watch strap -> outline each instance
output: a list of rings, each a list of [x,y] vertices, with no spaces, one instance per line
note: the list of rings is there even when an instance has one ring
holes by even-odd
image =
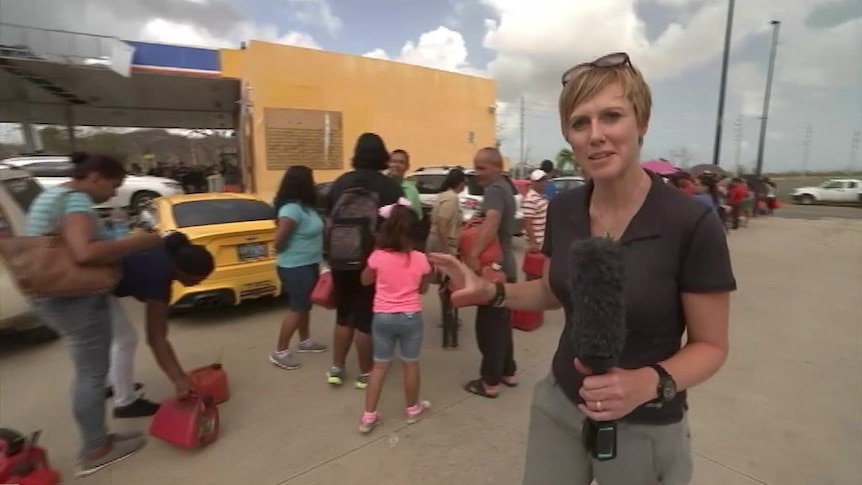
[[[494,282],[495,286],[495,292],[494,296],[489,303],[492,307],[501,307],[505,305],[506,296],[505,285],[503,282]]]
[[[672,382],[675,386],[675,382],[673,378],[667,371],[664,367],[659,364],[652,364],[648,366],[656,371],[659,377],[656,391],[657,393],[657,401],[661,402],[665,402],[664,393],[664,388],[667,382]]]

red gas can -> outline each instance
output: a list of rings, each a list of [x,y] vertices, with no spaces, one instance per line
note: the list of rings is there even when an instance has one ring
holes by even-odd
[[[189,372],[189,377],[192,382],[195,392],[201,396],[211,396],[215,404],[220,404],[228,400],[230,396],[227,375],[221,364],[216,363],[195,369]]]
[[[522,310],[511,310],[511,317],[512,327],[523,331],[530,332],[540,327],[543,323],[543,312],[528,311]]]
[[[180,400],[175,397],[163,402],[156,414],[152,420],[149,431],[152,436],[183,448],[194,449],[205,446],[213,442],[218,438],[219,430],[219,413],[212,397],[206,396],[202,397],[195,395],[189,398]]]
[[[522,268],[523,272],[528,276],[534,277],[534,278],[543,276],[545,257],[542,253],[534,251],[528,251],[524,257]]]
[[[25,485],[55,485],[60,483],[60,474],[55,470],[50,468],[45,450],[36,445],[40,432],[34,433],[29,440],[16,431],[7,429],[0,429],[0,484],[11,483]]]

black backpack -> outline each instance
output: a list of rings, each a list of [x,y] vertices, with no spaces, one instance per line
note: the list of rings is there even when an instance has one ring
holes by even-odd
[[[330,214],[330,220],[326,240],[326,247],[329,265],[332,270],[343,271],[364,269],[367,258],[373,250],[378,220],[379,194],[362,187],[353,187],[344,190],[338,197]]]

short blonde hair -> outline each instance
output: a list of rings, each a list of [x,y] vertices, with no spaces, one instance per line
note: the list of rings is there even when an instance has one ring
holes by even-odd
[[[626,97],[633,107],[638,124],[643,127],[647,126],[650,118],[652,102],[651,91],[642,74],[638,69],[628,63],[623,65],[611,67],[596,67],[586,69],[565,84],[559,97],[559,109],[561,128],[565,137],[567,131],[571,114],[576,108],[608,87],[617,84],[621,86]]]

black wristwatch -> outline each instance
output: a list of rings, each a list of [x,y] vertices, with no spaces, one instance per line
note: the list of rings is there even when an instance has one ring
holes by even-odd
[[[659,364],[654,364],[649,366],[651,368],[656,371],[659,377],[659,381],[657,387],[657,393],[658,397],[655,401],[662,404],[665,404],[673,400],[677,393],[677,388],[676,383],[671,375]]]
[[[494,307],[502,307],[505,305],[506,295],[505,287],[505,283],[501,282],[495,282],[495,294],[488,304]]]

